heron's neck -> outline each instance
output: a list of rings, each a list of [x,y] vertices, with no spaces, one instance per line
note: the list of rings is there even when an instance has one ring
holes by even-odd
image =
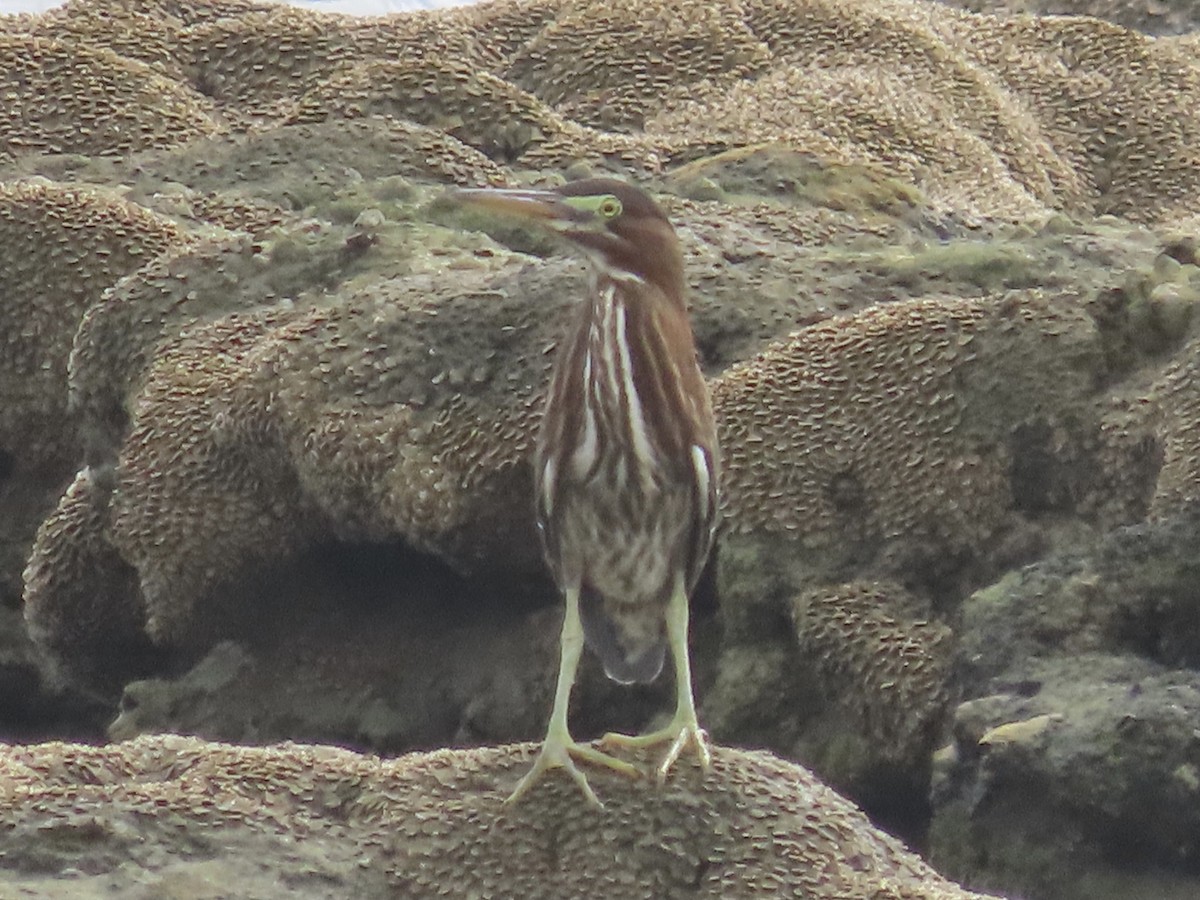
[[[609,285],[615,287],[618,294],[627,294],[633,303],[642,298],[653,301],[664,300],[686,313],[685,282],[682,266],[682,256],[675,246],[656,246],[640,257],[625,253],[621,248],[601,248],[582,246],[590,262],[591,295],[594,299]]]
[[[612,303],[622,304],[628,307],[641,307],[661,304],[674,309],[686,316],[686,307],[681,286],[668,291],[655,280],[649,280],[640,275],[621,269],[616,269],[606,266],[592,266],[589,278],[589,294],[592,299],[589,317],[599,318]]]

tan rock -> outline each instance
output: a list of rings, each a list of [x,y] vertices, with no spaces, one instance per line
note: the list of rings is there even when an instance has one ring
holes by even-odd
[[[6,866],[32,853],[129,886],[149,876],[137,862],[204,842],[218,853],[251,854],[292,891],[293,845],[328,848],[318,871],[349,889],[385,872],[392,891],[408,897],[522,896],[532,898],[593,897],[598,892],[624,897],[752,897],[871,898],[875,900],[965,900],[982,897],[946,881],[894,840],[873,828],[864,814],[801,768],[763,753],[716,748],[708,776],[685,764],[663,789],[648,781],[629,782],[599,772],[593,779],[607,807],[600,812],[581,802],[567,781],[550,777],[513,808],[501,803],[530,758],[531,745],[413,755],[385,761],[327,747],[284,744],[273,748],[247,748],[161,735],[104,747],[57,744],[4,748],[0,753],[0,825],[6,832]],[[140,836],[137,848],[124,849],[125,836],[136,823]],[[96,838],[82,844],[69,838],[85,826]],[[357,858],[359,874],[336,864]]]

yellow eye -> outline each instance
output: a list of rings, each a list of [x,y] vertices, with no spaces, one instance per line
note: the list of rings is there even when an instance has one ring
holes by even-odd
[[[607,196],[600,201],[598,208],[598,212],[600,216],[606,219],[611,219],[616,217],[622,213],[622,205],[619,199],[614,196]]]

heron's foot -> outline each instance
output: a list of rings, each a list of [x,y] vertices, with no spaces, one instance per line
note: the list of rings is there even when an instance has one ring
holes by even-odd
[[[576,743],[570,736],[547,735],[531,770],[522,779],[505,802],[506,806],[515,803],[550,769],[562,767],[572,777],[590,803],[600,808],[604,807],[589,784],[585,775],[576,765],[576,761],[609,769],[621,775],[635,779],[643,776],[636,766],[607,754],[587,744]]]
[[[677,717],[664,728],[642,735],[628,735],[617,733],[610,733],[603,736],[598,744],[603,748],[644,749],[664,744],[669,744],[668,750],[656,771],[659,782],[663,782],[682,753],[690,745],[694,748],[702,771],[709,771],[711,760],[707,735],[694,717]]]

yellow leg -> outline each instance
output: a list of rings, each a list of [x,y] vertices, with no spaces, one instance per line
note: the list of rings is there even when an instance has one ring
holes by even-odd
[[[510,805],[524,795],[548,769],[560,767],[565,768],[590,802],[599,807],[603,806],[588,783],[586,776],[575,766],[575,760],[606,767],[623,775],[636,778],[642,775],[636,766],[608,755],[588,745],[576,743],[570,735],[567,720],[570,695],[584,642],[583,633],[579,615],[579,588],[569,588],[565,593],[566,607],[560,642],[560,664],[553,708],[546,736],[532,768],[522,779],[505,802]]]
[[[688,647],[688,598],[682,583],[677,584],[668,605],[666,624],[672,657],[674,661],[677,696],[676,710],[670,723],[664,728],[637,737],[615,733],[606,734],[600,741],[601,747],[643,748],[669,743],[669,749],[657,770],[658,780],[663,781],[685,748],[690,744],[694,745],[700,765],[706,772],[711,763],[706,734],[699,724],[694,705]]]

